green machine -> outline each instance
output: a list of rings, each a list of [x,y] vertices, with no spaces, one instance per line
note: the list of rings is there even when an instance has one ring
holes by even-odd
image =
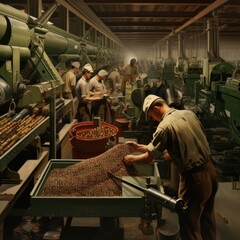
[[[177,82],[179,88],[182,89],[183,93],[186,97],[194,97],[194,88],[195,82],[199,81],[202,70],[201,62],[196,59],[194,57],[190,59],[179,58],[177,59],[177,63],[175,67],[175,75],[177,79],[179,79]]]
[[[38,102],[54,94],[58,97],[61,96],[63,84],[64,84],[61,75],[70,65],[70,61],[80,61],[83,66],[86,62],[91,63],[94,67],[99,68],[102,66],[110,66],[118,61],[119,57],[117,50],[114,52],[107,48],[88,41],[82,37],[77,36],[56,27],[48,22],[50,18],[60,4],[56,3],[37,19],[23,12],[6,5],[0,3],[0,58],[0,105],[9,102],[13,97],[17,102],[17,107],[22,108],[31,103]]]
[[[56,1],[44,14],[37,19],[21,11],[4,4],[0,3],[0,107],[0,119],[7,117],[10,113],[13,114],[20,112],[26,108],[31,110],[36,109],[42,109],[47,117],[43,123],[26,136],[20,140],[6,152],[0,156],[0,178],[4,178],[2,173],[6,171],[10,162],[27,146],[40,134],[45,133],[46,129],[52,126],[46,135],[47,139],[50,144],[50,149],[52,157],[56,157],[57,127],[61,127],[69,118],[72,105],[72,101],[67,99],[62,99],[62,94],[64,82],[61,75],[70,65],[71,61],[80,61],[82,65],[87,62],[94,63],[96,67],[101,67],[100,63],[96,64],[99,50],[101,48],[102,64],[115,64],[118,55],[117,51],[114,53],[109,49],[97,45],[88,41],[82,37],[70,33],[58,28],[48,21],[59,6]]]
[[[195,87],[195,101],[198,105],[200,110],[197,113],[206,130],[207,135],[212,153],[212,156],[220,176],[222,180],[233,181],[237,180],[239,178],[240,170],[240,164],[239,160],[240,154],[240,121],[239,106],[240,102],[239,81],[239,66],[236,67],[232,64],[225,61],[219,57],[219,53],[218,42],[216,42],[218,35],[218,27],[216,19],[208,20],[207,28],[208,34],[208,52],[209,58],[202,61],[203,72],[200,77],[200,81],[196,82]]]
[[[218,36],[218,25],[216,19],[212,19],[207,22],[208,42],[208,58],[202,60],[202,68],[203,70],[200,76],[200,81],[195,83],[195,102],[199,104],[200,98],[205,99],[205,109],[210,115],[215,116],[221,118],[221,112],[230,110],[228,106],[230,105],[232,100],[229,94],[227,97],[226,90],[224,95],[221,89],[231,88],[232,82],[236,82],[229,79],[231,78],[236,79],[234,75],[234,65],[223,60],[219,55]],[[231,110],[231,116],[236,114]]]
[[[178,44],[179,56],[177,59],[176,66],[174,67],[174,71],[176,79],[175,84],[178,88],[182,90],[183,94],[187,97],[194,97],[194,85],[196,81],[198,81],[202,72],[201,63],[194,57],[190,58],[190,59],[185,56],[183,47],[184,43],[184,39],[180,33],[178,36]]]
[[[234,181],[239,178],[240,170],[240,116],[239,112],[240,96],[239,88],[240,80],[237,74],[238,68],[232,73],[232,77],[230,74],[232,72],[233,66],[223,62],[219,62],[221,63],[209,64],[209,70],[211,66],[211,74],[210,74],[212,81],[207,81],[207,78],[201,78],[202,83],[206,84],[205,87],[200,89],[199,94],[198,104],[201,110],[199,114],[200,119],[205,127],[212,152],[212,156],[218,171],[221,179],[225,181]]]
[[[36,20],[32,19],[26,14],[2,4],[1,5],[0,17],[1,21],[1,43],[0,47],[1,51],[0,64],[1,94],[0,103],[3,104],[13,98],[18,100],[17,107],[22,108],[31,103],[38,102],[45,99],[49,96],[57,93],[59,95],[63,81],[59,73],[46,53],[44,47],[43,40],[47,32],[47,30],[43,27],[57,7],[57,4],[53,5],[42,17]],[[36,94],[31,94],[31,90],[33,90]],[[34,85],[35,82],[39,85]]]

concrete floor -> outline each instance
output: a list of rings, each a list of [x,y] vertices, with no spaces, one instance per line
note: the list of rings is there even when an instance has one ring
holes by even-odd
[[[126,218],[128,217],[123,218],[119,218],[119,224],[121,231],[120,229],[119,235],[113,237],[108,239],[120,240],[120,239],[125,240],[150,240],[163,239],[168,240],[178,239],[176,237],[179,230],[178,222],[176,214],[164,209],[163,212],[163,217],[166,221],[166,223],[162,225],[158,230],[156,221],[152,221],[152,226],[151,230],[154,232],[148,234],[144,234],[140,227],[140,218]],[[71,227],[77,227],[81,226],[83,231],[81,237],[77,234],[71,238],[63,233],[61,235],[60,240],[75,240],[79,239],[83,240],[90,239],[89,236],[84,236],[87,231],[86,229],[92,227],[92,231],[99,226],[99,218],[74,218],[72,222]],[[102,239],[102,236],[99,236],[99,231],[92,239],[91,235],[91,239],[101,240],[103,239],[105,240],[109,238],[105,235]],[[68,235],[71,231],[69,228]],[[84,233],[84,226],[86,231]],[[101,229],[100,231],[105,231]]]
[[[217,240],[224,240],[229,239],[234,240],[238,240],[240,235],[240,224],[239,219],[240,207],[239,203],[240,195],[240,185],[238,181],[234,186],[232,182],[220,182],[218,191],[216,196],[215,207],[215,212],[217,228]],[[174,240],[178,240],[177,235],[179,228],[177,214],[171,212],[167,209],[163,208],[162,214],[162,218],[166,220],[166,223],[164,224],[157,230],[157,226],[154,220],[152,224],[154,234],[150,235],[145,235],[139,228],[140,218],[119,218],[119,225],[123,230],[123,235],[122,240],[165,240],[169,239]],[[71,226],[92,227],[99,227],[99,218],[74,218],[72,222]],[[74,239],[65,238],[68,240],[73,240],[77,239],[81,240],[90,239],[88,238],[80,238],[79,237]],[[97,237],[96,240],[100,240]],[[114,240],[119,240],[115,238],[114,238]],[[60,240],[65,240],[64,238]]]
[[[99,218],[73,218],[70,228],[66,227],[67,219],[63,218],[50,220],[47,218],[34,219],[31,217],[25,217],[24,220],[14,223],[16,217],[10,217],[4,226],[5,230],[4,240],[83,240],[108,240],[106,237],[102,238],[101,233],[102,229],[99,228],[100,223]],[[217,240],[224,240],[229,239],[234,240],[238,240],[240,235],[240,226],[239,219],[240,207],[239,203],[240,195],[240,185],[238,181],[234,189],[232,183],[228,182],[226,183],[220,183],[218,192],[216,198],[215,208],[217,228]],[[140,218],[119,218],[119,223],[120,231],[118,236],[110,239],[119,240],[165,240],[169,239],[174,240],[180,240],[175,236],[179,229],[177,215],[171,212],[167,209],[163,208],[162,217],[167,222],[157,229],[156,221],[153,221],[152,225],[154,234],[150,235],[145,235],[139,228]]]
[[[119,228],[114,230],[114,232],[111,223],[107,226],[105,222],[100,229],[100,219],[91,217],[85,218],[73,218],[69,227],[68,218],[33,218],[30,216],[24,216],[22,220],[17,219],[20,222],[13,223],[17,220],[13,217],[9,218],[4,227],[5,229],[4,240],[152,240],[163,239],[175,240],[179,239],[174,237],[179,230],[177,218],[177,215],[164,208],[163,210],[162,216],[166,222],[161,227],[157,229],[157,224],[155,219],[152,223],[151,226],[152,233],[148,234],[144,234],[140,227],[140,218],[136,217],[130,217],[118,218],[119,222]]]

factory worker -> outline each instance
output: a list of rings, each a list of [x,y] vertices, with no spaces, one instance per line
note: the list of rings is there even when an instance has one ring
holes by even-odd
[[[76,75],[80,67],[80,63],[76,61],[71,63],[71,67],[62,77],[64,81],[65,85],[64,84],[63,97],[66,99],[73,99],[73,93],[76,83]]]
[[[114,68],[113,71],[111,71],[107,78],[107,84],[105,85],[108,85],[108,89],[112,91],[113,93],[118,92],[120,92],[121,80],[121,76],[119,71],[118,68]]]
[[[90,113],[88,105],[89,102],[100,99],[99,97],[95,97],[89,90],[89,80],[90,80],[93,73],[93,69],[91,65],[92,64],[87,63],[89,64],[84,65],[82,69],[82,76],[78,81],[75,88],[77,98],[78,98],[79,103],[77,109],[77,118],[79,122],[84,121],[89,121],[90,119]]]
[[[91,116],[92,118],[96,117],[96,116],[101,118],[102,120],[107,122],[111,122],[111,115],[110,104],[108,100],[103,96],[107,96],[105,94],[109,93],[109,90],[107,89],[105,84],[104,81],[108,75],[108,73],[106,70],[102,69],[91,79],[90,78],[89,87],[90,91],[95,95],[93,96],[99,96],[100,99],[96,101],[92,101],[91,104]]]
[[[137,60],[134,58],[133,57],[130,61],[130,65],[129,63],[123,70],[123,79],[121,87],[121,92],[122,90],[123,95],[125,95],[126,85],[126,84],[128,81],[132,84],[134,84],[139,77],[140,76],[139,71],[138,65],[137,64]]]
[[[121,76],[122,74],[123,76],[125,66],[124,61],[121,61],[118,68],[117,68]]]
[[[90,79],[89,84],[89,89],[92,93],[93,92],[101,94],[106,94],[108,91],[104,82],[104,81],[108,75],[108,72],[105,70],[103,69],[99,71],[94,77]]]
[[[169,107],[163,99],[155,95],[149,95],[144,99],[143,111],[159,123],[152,140],[148,145],[138,144],[132,141],[128,141],[127,143],[132,151],[142,152],[138,155],[129,154],[124,159],[124,164],[141,163],[150,163],[154,158],[158,158],[162,155],[165,160],[168,160],[175,164],[180,174],[178,197],[183,199],[184,203],[188,206],[188,210],[186,214],[179,214],[180,234],[182,240],[201,240],[205,239],[212,240],[216,240],[216,226],[214,208],[214,201],[218,186],[216,171],[210,156],[210,149],[202,126],[196,115],[191,110],[178,110]]]

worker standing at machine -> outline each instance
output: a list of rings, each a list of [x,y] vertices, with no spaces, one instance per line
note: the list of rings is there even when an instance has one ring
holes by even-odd
[[[89,80],[90,80],[93,73],[93,69],[91,65],[92,64],[87,63],[82,69],[82,76],[78,81],[75,88],[77,99],[78,97],[79,104],[78,102],[77,113],[77,119],[79,122],[86,121],[90,121],[90,114],[89,103],[92,101],[98,100],[101,98],[94,96],[94,95],[89,89]]]
[[[100,119],[107,122],[111,122],[111,107],[107,97],[111,90],[107,88],[104,82],[105,80],[106,82],[106,77],[108,76],[108,72],[106,70],[102,69],[92,78],[90,79],[89,84],[89,89],[97,98],[97,95],[100,99],[96,101],[92,101],[91,104],[91,118],[98,117],[102,118]]]
[[[62,77],[64,81],[65,85],[64,84],[63,97],[66,99],[73,99],[73,93],[76,83],[76,75],[80,67],[80,63],[76,61],[71,63],[71,68],[65,73],[64,73]]]
[[[118,67],[118,72],[119,70],[120,75],[123,75],[125,66],[124,61],[121,61]]]
[[[108,75],[108,72],[105,70],[103,69],[99,71],[94,77],[89,80],[89,89],[90,91],[95,93],[96,94],[98,93],[100,95],[106,94],[108,91],[104,82],[104,81]]]
[[[62,75],[62,77],[64,81],[63,98],[66,99],[71,99],[72,101],[71,106],[72,104],[72,117],[74,118],[76,117],[76,113],[75,106],[73,100],[73,99],[75,96],[76,77],[76,75],[78,72],[80,67],[80,63],[77,61],[75,61],[71,63],[71,68],[66,72]]]
[[[200,240],[205,239],[212,240],[216,240],[216,226],[214,208],[214,201],[218,186],[217,176],[216,171],[210,157],[210,149],[202,126],[196,115],[192,111],[186,110],[179,110],[171,108],[166,104],[165,100],[155,95],[150,94],[145,98],[142,110],[159,123],[152,140],[148,145],[138,144],[132,141],[126,142],[133,151],[143,152],[138,155],[129,154],[124,159],[124,164],[141,163],[150,163],[153,159],[162,155],[164,159],[172,161],[176,166],[180,174],[180,180],[178,192],[179,196],[189,208],[186,214],[180,214],[179,217],[181,240]]]
[[[106,80],[109,89],[112,89],[112,92],[115,93],[116,93],[120,92],[121,80],[121,76],[119,71],[118,68],[114,68],[113,71],[111,71],[107,78],[107,82]]]
[[[130,65],[129,63],[123,70],[123,78],[121,86],[121,90],[123,94],[124,96],[125,94],[126,84],[129,80],[131,84],[134,84],[135,82],[139,77],[139,71],[137,63],[137,60],[134,58],[133,57],[130,61]]]

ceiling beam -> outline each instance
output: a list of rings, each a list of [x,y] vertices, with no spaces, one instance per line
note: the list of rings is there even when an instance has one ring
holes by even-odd
[[[163,33],[167,33],[170,31],[166,30],[162,30],[158,31],[160,30],[146,29],[140,29],[142,30],[138,29],[116,29],[118,30],[114,30],[115,34],[123,32],[124,33],[152,33],[156,34]]]
[[[207,6],[214,2],[212,1],[214,0],[194,0],[196,1],[188,0],[148,0],[150,1],[142,0],[116,0],[112,1],[102,0],[83,0],[90,6],[96,6],[100,5],[105,6],[116,6],[114,5],[121,6],[149,6],[153,5],[158,6],[184,6],[190,6],[188,5],[195,6]],[[231,0],[229,4],[227,5],[240,5],[240,4],[239,0]]]
[[[178,12],[170,11],[172,12],[161,11],[155,12],[157,11],[152,12],[146,11],[131,11],[125,12],[127,11],[122,12],[118,11],[111,11],[113,12],[107,11],[109,12],[101,11],[103,12],[97,11],[96,13],[98,17],[102,19],[109,18],[125,18],[123,19],[130,18],[176,18],[174,17],[183,18],[191,18],[195,16],[197,14],[194,12]]]
[[[155,45],[161,42],[166,40],[171,37],[177,34],[187,27],[194,23],[205,16],[210,13],[217,8],[221,6],[225,3],[229,1],[230,0],[217,0],[214,2],[203,10],[203,11],[200,12],[194,17],[188,21],[180,27],[175,30],[176,31],[172,32],[155,44]]]
[[[132,22],[120,21],[116,22],[110,21],[112,22],[104,22],[110,27],[122,27],[126,26],[131,27],[135,26],[142,27],[155,27],[153,26],[166,27],[164,26],[169,27],[167,26],[176,27],[181,26],[181,23],[171,22],[148,22],[150,21],[146,22],[143,21],[139,22],[135,22],[137,21]]]
[[[109,12],[111,11],[105,12],[107,11],[99,12],[101,11],[96,12],[97,16],[104,21],[104,19],[110,19],[108,18],[115,19],[126,19],[139,18],[143,19],[145,18],[149,19],[150,18],[158,19],[165,18],[163,19],[174,18],[180,18],[184,19],[188,18],[192,18],[196,17],[197,14],[198,16],[199,8],[198,11],[190,12],[172,12],[174,11],[169,12],[163,11],[153,12],[145,11],[147,12],[139,11],[135,11],[129,12],[131,11],[125,12],[115,11]],[[221,12],[217,14],[220,18],[225,19],[239,19],[240,17],[240,13],[236,12],[237,13],[234,13]],[[206,14],[203,16],[210,16],[212,10]],[[204,9],[200,12],[201,14],[203,10],[204,12]]]

